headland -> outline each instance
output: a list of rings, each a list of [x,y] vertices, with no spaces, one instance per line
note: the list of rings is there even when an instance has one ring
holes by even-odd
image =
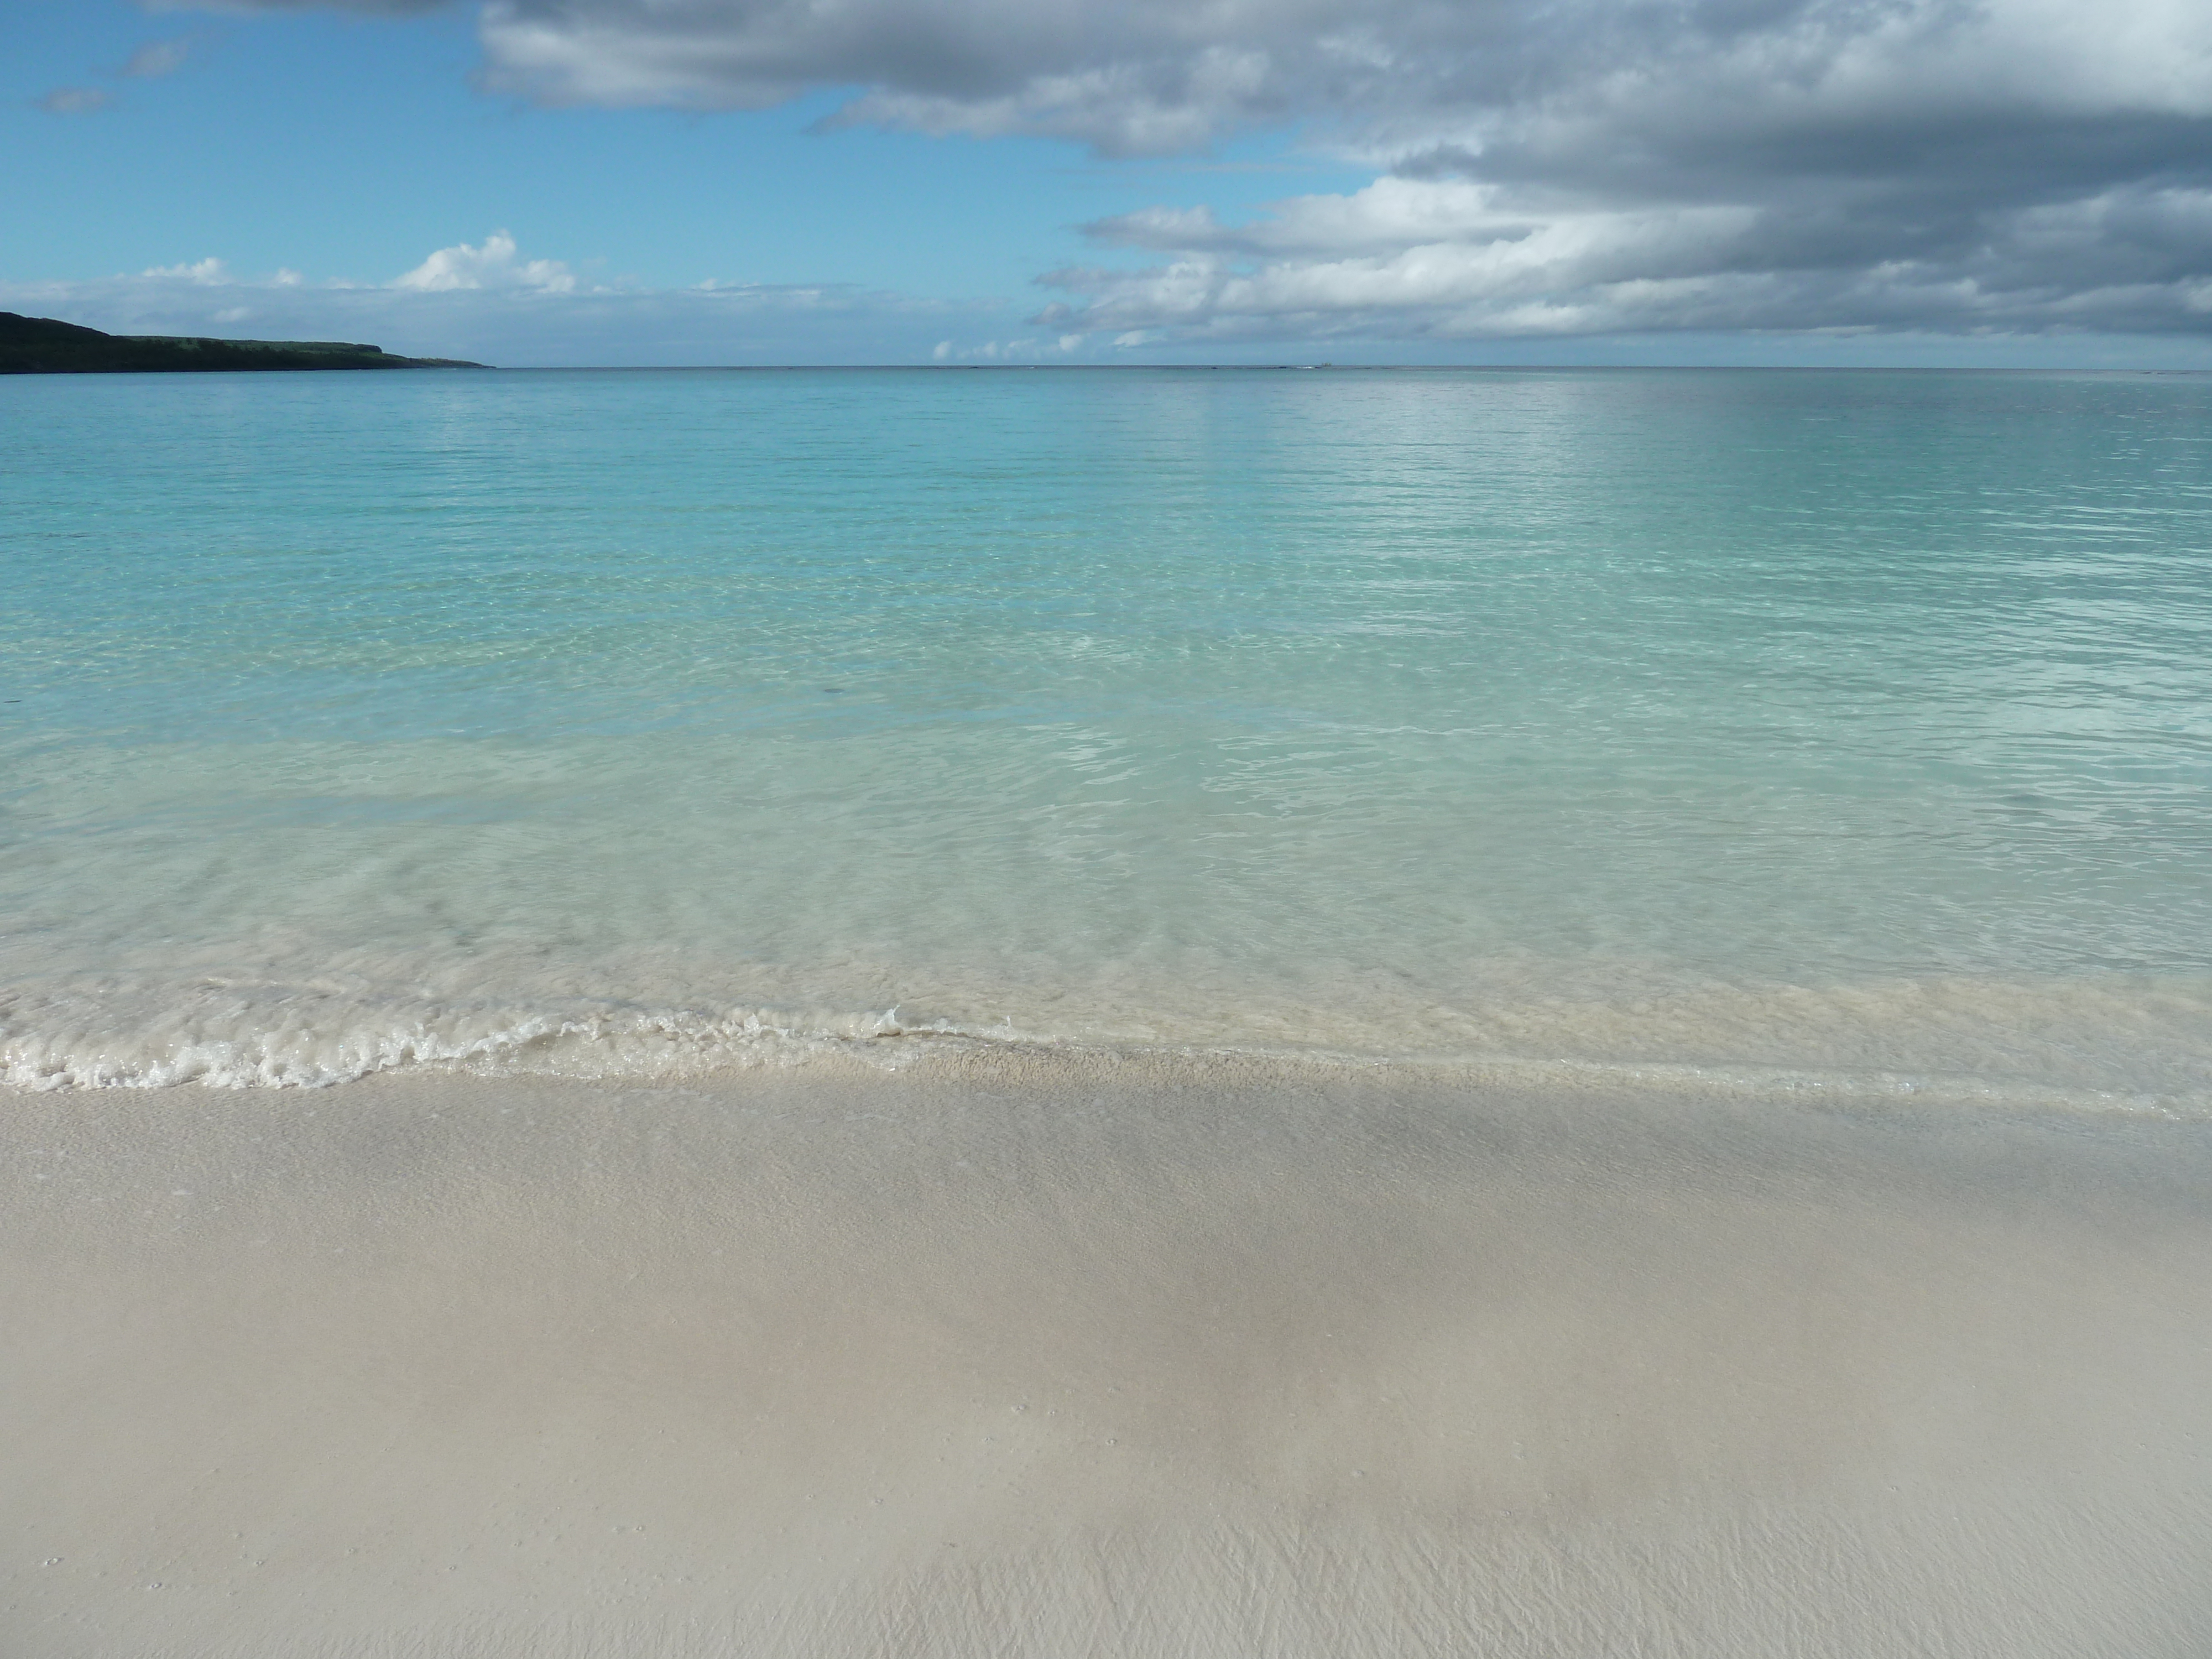
[[[58,374],[485,368],[481,364],[457,360],[406,357],[386,353],[376,345],[354,343],[239,340],[195,337],[119,336],[58,320],[0,312],[0,374]]]

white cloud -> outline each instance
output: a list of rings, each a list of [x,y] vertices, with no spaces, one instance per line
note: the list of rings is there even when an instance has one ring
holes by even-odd
[[[147,43],[137,49],[125,64],[121,72],[125,76],[138,78],[156,78],[173,74],[184,65],[189,52],[190,42],[183,39],[173,39]]]
[[[835,118],[940,133],[1055,136],[1118,156],[1193,151],[1252,125],[1296,126],[1308,143],[1383,174],[1364,191],[1304,198],[1233,226],[1201,204],[1162,204],[1093,228],[1125,264],[1050,276],[1076,298],[1039,319],[1055,330],[1187,340],[1346,333],[1415,337],[1638,328],[2199,329],[2212,326],[2191,299],[2212,276],[2212,12],[2204,0],[485,0],[478,18],[488,87],[548,104],[759,108],[828,88],[845,99]],[[548,264],[542,277],[489,243],[438,253],[409,277],[425,289],[498,285],[553,291],[569,274]],[[355,10],[417,10],[426,0],[349,0]]]
[[[678,289],[580,283],[561,261],[523,258],[512,237],[498,232],[478,245],[442,248],[402,276],[384,283],[308,282],[288,268],[264,278],[237,276],[214,257],[95,281],[0,283],[0,309],[58,318],[113,332],[227,336],[248,320],[257,338],[368,340],[401,355],[456,357],[514,366],[927,362],[950,327],[979,336],[1016,319],[1003,301],[946,301],[836,285],[783,286],[712,281]]]
[[[519,261],[517,243],[507,230],[492,232],[479,246],[459,244],[434,252],[419,265],[396,279],[393,286],[427,293],[491,288],[521,289],[566,295],[576,291],[577,279],[563,262],[544,259]]]
[[[1508,0],[1446,7],[1419,0],[1255,0],[1193,6],[1185,1],[843,0],[833,6],[777,0],[488,0],[480,23],[493,83],[549,102],[753,108],[821,88],[861,88],[847,115],[940,132],[1052,134],[1127,155],[1184,150],[1255,120],[1329,119],[1372,144],[1575,147],[1605,131],[1804,132],[1929,112],[2032,111],[2050,118],[2130,112],[2212,113],[2212,10],[2190,0],[2112,0],[2093,9],[2067,0],[1778,0],[1727,6],[1672,0]]]
[[[1273,221],[1246,228],[1209,222],[1212,249],[1151,272],[1087,273],[1089,304],[1039,332],[1006,331],[1015,313],[997,301],[953,302],[828,285],[776,286],[712,281],[674,290],[611,284],[552,289],[514,283],[451,287],[303,281],[295,270],[244,278],[212,258],[94,282],[0,284],[0,309],[56,317],[117,332],[371,341],[403,355],[458,357],[509,365],[1066,362],[1081,351],[1212,361],[1279,360],[1284,341],[1399,340],[1413,356],[1467,356],[1468,340],[1509,343],[1474,348],[1478,360],[1521,340],[1553,361],[1570,336],[1632,331],[1790,330],[1808,309],[1843,319],[1798,340],[1901,342],[1856,359],[1875,362],[1901,349],[1920,362],[2041,362],[2212,367],[2212,281],[2130,283],[2029,293],[1995,267],[1966,275],[1905,260],[1846,272],[1706,269],[1666,227],[1623,217],[1379,254],[1371,250],[1381,192],[1364,204],[1303,198]],[[2040,216],[2031,229],[2047,258],[2118,234],[2153,242],[2212,213],[2212,198],[2198,192]],[[1685,267],[1670,276],[1617,276],[1641,253]],[[1317,228],[1335,221],[1358,253],[1328,258]],[[1254,258],[1241,251],[1246,234],[1297,249],[1287,257]],[[2164,337],[2139,349],[2083,332],[2121,327]],[[1407,221],[1432,227],[1449,210],[1433,204]],[[2049,351],[2020,343],[2036,330],[2063,342]],[[1372,354],[1356,348],[1326,352],[1340,361]],[[1474,210],[1466,236],[1486,234]],[[2193,345],[2169,331],[2194,328]]]
[[[152,279],[168,279],[202,285],[211,285],[228,283],[230,277],[224,262],[218,258],[210,256],[195,263],[150,268],[141,273],[142,277]]]
[[[939,340],[931,350],[932,360],[941,363],[958,361],[992,363],[1038,363],[1066,358],[1083,349],[1088,337],[1082,332],[1067,332],[1048,338],[1032,335],[986,339],[963,346],[952,339]]]
[[[99,88],[66,87],[53,89],[33,101],[35,106],[49,113],[68,115],[93,113],[109,106],[113,101],[112,94]]]
[[[1872,261],[1819,258],[1831,228],[1772,209],[1730,204],[1635,210],[1511,209],[1508,196],[1455,182],[1385,179],[1349,196],[1297,198],[1250,226],[1224,227],[1206,213],[1145,213],[1103,222],[1091,228],[1103,242],[1176,253],[1170,263],[1139,270],[1089,267],[1053,273],[1046,281],[1084,296],[1084,304],[1048,307],[1039,323],[1185,339],[1353,336],[1448,339],[1678,330],[1822,328],[2162,331],[2202,328],[2193,301],[2212,250],[2212,191],[2117,191],[2048,208],[1984,216],[1978,241]]]

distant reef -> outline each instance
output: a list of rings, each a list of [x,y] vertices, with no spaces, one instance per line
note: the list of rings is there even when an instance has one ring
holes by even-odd
[[[0,374],[300,370],[482,368],[485,365],[454,360],[406,357],[386,354],[373,344],[318,342],[233,340],[190,337],[116,336],[59,321],[0,312]]]

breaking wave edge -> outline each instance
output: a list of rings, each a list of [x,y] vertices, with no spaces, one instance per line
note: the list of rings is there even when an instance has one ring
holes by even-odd
[[[320,1088],[391,1072],[420,1068],[591,1079],[665,1079],[839,1055],[896,1064],[905,1039],[958,1040],[969,1036],[945,1023],[902,1023],[896,1009],[871,1012],[808,1012],[754,1007],[712,1012],[662,1010],[532,1013],[488,1010],[471,1014],[350,1022],[339,1030],[307,1020],[279,1020],[264,1028],[225,1031],[198,1021],[189,1029],[143,1030],[123,1041],[82,1031],[17,1029],[0,1036],[0,1085],[20,1089],[210,1087],[214,1088]]]
[[[1715,1064],[1471,1052],[1389,1053],[1285,1044],[1112,1041],[995,1023],[902,1016],[899,1007],[860,1012],[745,1006],[719,1011],[616,1009],[534,1013],[501,1009],[384,1018],[319,1019],[298,1011],[262,1024],[202,1018],[158,1019],[124,1037],[64,1023],[27,1022],[19,1006],[0,1017],[0,1087],[17,1090],[322,1089],[397,1072],[641,1083],[706,1080],[721,1073],[840,1061],[892,1072],[933,1055],[1015,1051],[1109,1063],[1118,1058],[1226,1066],[1242,1063],[1331,1068],[1380,1068],[1522,1091],[1694,1093],[1716,1097],[1931,1101],[2212,1121],[2212,1094],[2100,1089],[1973,1072]]]

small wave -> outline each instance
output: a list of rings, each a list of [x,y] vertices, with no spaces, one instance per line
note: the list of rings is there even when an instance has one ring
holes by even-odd
[[[1881,981],[1818,986],[1699,984],[1659,994],[1638,981],[1548,997],[1506,976],[1451,998],[1347,976],[1297,984],[1171,975],[1113,978],[840,963],[825,971],[734,969],[681,959],[454,958],[362,952],[306,962],[297,949],[188,970],[149,963],[0,985],[0,1085],[15,1088],[317,1088],[408,1069],[614,1081],[704,1079],[731,1071],[843,1062],[889,1070],[946,1051],[1026,1048],[1067,1057],[1134,1055],[1212,1066],[1243,1061],[1405,1068],[1520,1092],[1694,1092],[1710,1097],[1921,1100],[2201,1118],[2212,1113],[2212,984],[2172,979]]]
[[[766,1007],[714,1012],[674,1011],[532,1013],[495,1011],[319,1021],[293,1014],[259,1028],[220,1030],[221,1022],[172,1018],[127,1037],[83,1029],[26,1030],[19,1020],[0,1042],[0,1084],[16,1088],[324,1087],[412,1066],[586,1078],[669,1078],[736,1067],[793,1064],[828,1054],[867,1057],[878,1064],[898,1064],[899,1056],[885,1052],[887,1039],[988,1037],[942,1023],[902,1023],[896,1012],[802,1013]]]
[[[0,1085],[20,1089],[323,1088],[407,1069],[593,1080],[670,1081],[839,1059],[889,1071],[943,1051],[1015,1048],[1103,1059],[1120,1054],[1208,1066],[1250,1062],[1392,1070],[1518,1092],[1694,1094],[1711,1098],[1939,1102],[2011,1108],[2212,1119],[2212,1093],[2087,1086],[1965,1070],[1674,1062],[1459,1049],[1406,1052],[1269,1042],[1115,1041],[1018,1025],[1011,1017],[987,1022],[902,1015],[899,1007],[860,1012],[747,1006],[714,1011],[608,1006],[526,1011],[506,1006],[379,1007],[324,990],[204,983],[131,1021],[131,995],[81,988],[70,995],[0,998]]]

